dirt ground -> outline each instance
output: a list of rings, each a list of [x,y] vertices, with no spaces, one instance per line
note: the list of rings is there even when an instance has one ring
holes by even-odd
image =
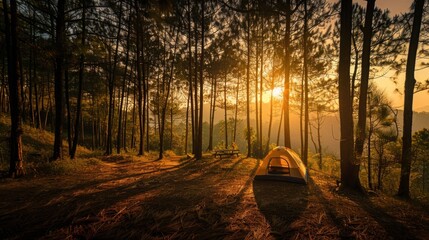
[[[260,160],[240,158],[219,160],[209,157],[199,161],[174,157],[159,161],[133,157],[114,156],[103,158],[103,165],[78,174],[59,176],[48,176],[28,177],[16,180],[4,179],[0,181],[0,239],[205,239],[429,239],[429,212],[411,203],[380,194],[362,196],[337,192],[335,179],[316,171],[310,171],[311,179],[308,185],[267,181],[252,181]]]

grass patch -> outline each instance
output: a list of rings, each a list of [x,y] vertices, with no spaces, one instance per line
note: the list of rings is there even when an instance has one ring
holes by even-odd
[[[34,169],[35,173],[43,174],[56,175],[70,175],[81,172],[86,171],[93,169],[102,164],[102,160],[95,158],[88,158],[84,159],[78,159],[72,160],[68,159],[51,162],[47,162],[38,164]]]
[[[82,146],[77,146],[77,160],[72,160],[66,159],[49,163],[49,158],[52,156],[54,137],[53,133],[40,129],[36,129],[24,124],[23,129],[22,142],[23,140],[23,151],[24,169],[27,174],[37,174],[41,173],[54,174],[66,174],[84,171],[90,167],[101,163],[101,161],[95,158],[97,156],[101,154],[98,152],[92,151]],[[10,124],[10,118],[5,116],[0,116],[0,172],[7,172],[9,168],[9,146]],[[66,141],[63,141],[63,156],[68,156],[68,145]]]

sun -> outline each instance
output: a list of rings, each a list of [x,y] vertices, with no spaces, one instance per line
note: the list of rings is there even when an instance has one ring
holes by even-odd
[[[274,100],[279,100],[283,98],[283,87],[275,87],[273,90],[273,96]],[[271,90],[267,90],[265,91],[264,91],[262,100],[266,103],[269,103],[271,99]]]
[[[273,90],[273,94],[274,98],[280,99],[283,98],[283,87],[275,87]]]

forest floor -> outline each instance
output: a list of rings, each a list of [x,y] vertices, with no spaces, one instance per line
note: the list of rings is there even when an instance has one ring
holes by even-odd
[[[150,158],[115,155],[108,157],[100,157],[101,162],[78,174],[28,176],[17,180],[0,179],[0,238],[11,239],[212,239],[429,239],[429,211],[409,201],[405,201],[381,194],[375,194],[363,196],[350,193],[337,192],[335,179],[317,171],[310,171],[310,180],[308,186],[284,182],[252,181],[260,160],[241,158],[219,160],[208,156],[199,161],[177,157],[170,157],[160,161]]]

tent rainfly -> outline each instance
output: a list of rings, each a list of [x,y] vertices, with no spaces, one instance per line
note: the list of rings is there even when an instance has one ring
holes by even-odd
[[[303,163],[297,153],[287,147],[283,147],[279,146],[270,151],[264,159],[261,166],[258,169],[256,173],[255,180],[273,180],[293,182],[306,184],[308,180],[307,168]]]

